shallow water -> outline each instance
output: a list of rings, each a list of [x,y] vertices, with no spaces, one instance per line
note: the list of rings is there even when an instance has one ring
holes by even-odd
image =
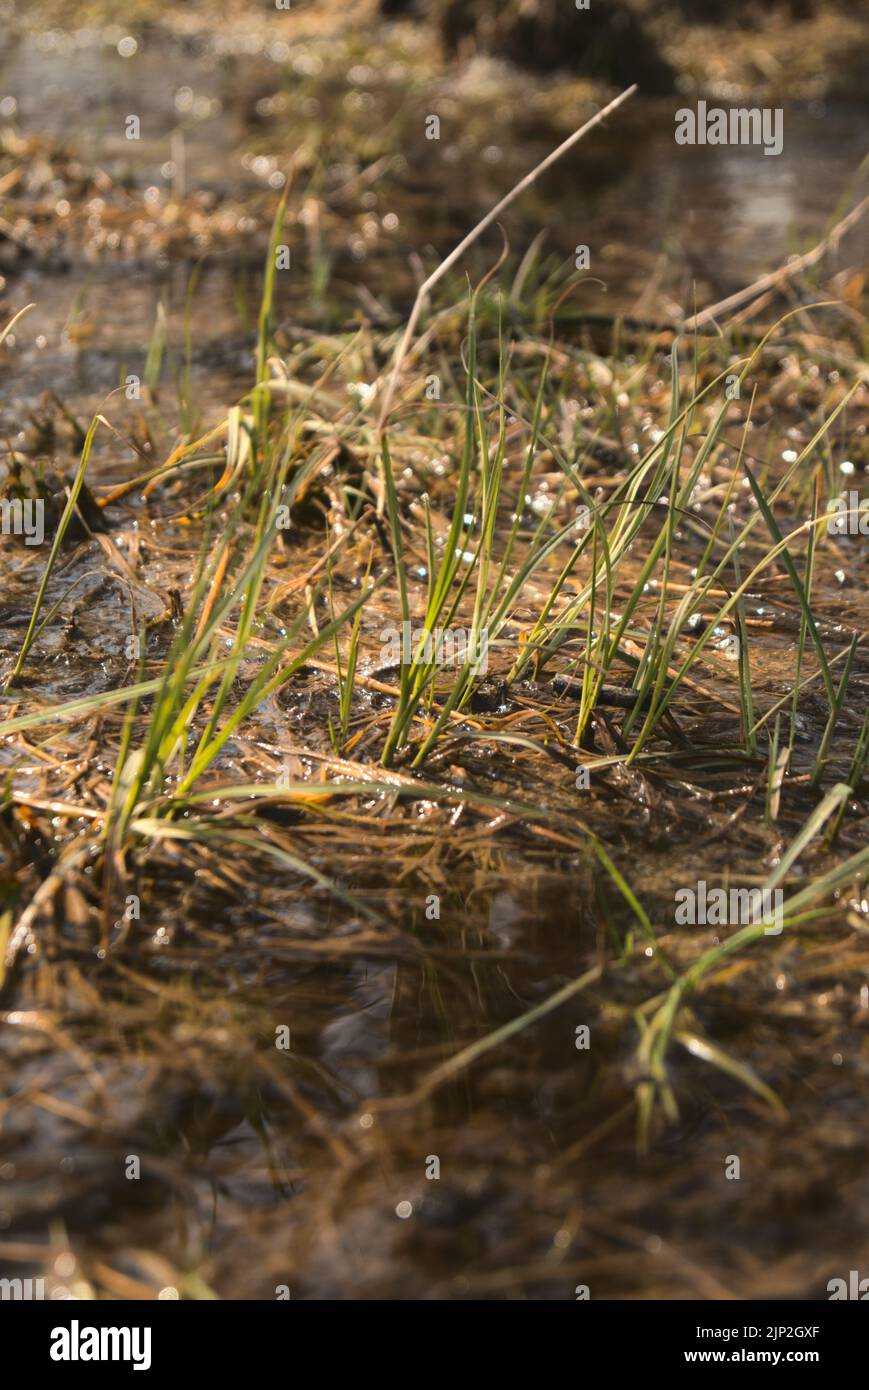
[[[223,1297],[271,1298],[286,1283],[295,1297],[568,1297],[583,1282],[599,1297],[823,1297],[827,1279],[869,1259],[865,904],[828,921],[723,976],[685,1023],[756,1069],[790,1109],[776,1121],[755,1095],[675,1047],[681,1114],[643,1158],[635,1141],[636,1011],[663,983],[641,941],[618,969],[612,962],[637,924],[590,859],[585,823],[614,834],[663,947],[680,968],[694,960],[699,943],[672,930],[672,890],[699,861],[735,875],[768,867],[816,803],[808,787],[796,785],[785,829],[765,830],[757,810],[764,757],[733,769],[731,722],[696,694],[678,711],[686,756],[609,780],[578,813],[573,776],[526,749],[453,741],[435,771],[453,784],[545,802],[563,812],[555,841],[523,821],[453,803],[366,801],[281,825],[288,845],[354,890],[378,915],[373,925],[294,876],[254,867],[234,851],[211,859],[162,847],[142,871],[143,920],[103,958],[70,899],[44,924],[45,948],[3,1001],[0,1066],[10,1103],[0,1114],[0,1264],[46,1266],[67,1239],[79,1259],[77,1276],[110,1297],[174,1286],[195,1297],[204,1283]],[[201,272],[190,316],[191,402],[205,427],[250,385],[260,261],[276,192],[267,188],[279,130],[255,108],[283,88],[288,57],[146,37],[134,59],[117,55],[118,32],[44,43],[24,34],[0,59],[0,98],[15,97],[20,133],[60,136],[109,176],[108,204],[151,187],[230,200],[252,224],[218,239]],[[640,103],[568,160],[505,219],[514,252],[544,227],[557,260],[587,241],[607,294],[592,284],[582,305],[659,317],[734,290],[822,232],[866,152],[866,111],[789,109],[784,153],[676,150],[671,105]],[[339,109],[366,125],[373,159],[394,131],[403,165],[323,216],[331,279],[316,297],[316,257],[297,223],[299,277],[280,287],[277,311],[289,325],[339,326],[374,305],[394,327],[412,295],[411,250],[431,265],[560,134],[535,99],[519,108],[512,78],[487,67],[463,111],[461,87],[448,94],[449,131],[437,150],[424,144],[410,75],[359,63],[354,80],[322,87],[312,119],[328,125]],[[176,367],[184,362],[184,307],[196,236],[169,253],[141,227],[128,246],[89,248],[87,225],[37,235],[35,252],[4,270],[8,303],[36,302],[3,362],[2,431],[20,445],[26,416],[49,386],[81,420],[129,372],[142,370],[158,302],[166,303]],[[75,622],[47,632],[26,693],[67,697],[124,679],[125,590],[89,580]],[[326,714],[335,712],[335,683],[312,670],[263,707],[228,748],[220,772],[245,780],[297,756],[311,777],[330,753]],[[162,497],[118,509],[116,534],[158,596],[185,585],[194,566],[199,534],[169,522],[181,504]],[[786,691],[799,610],[789,589],[773,584],[754,593],[749,615],[770,625],[758,660],[759,693]],[[544,1001],[599,962],[605,974],[450,1082],[427,1089],[434,1067]],[[844,587],[819,574],[816,595],[823,614],[866,628],[866,554],[855,554]],[[28,868],[88,826],[59,814],[35,826],[22,863],[4,869],[4,902],[15,904]],[[89,730],[60,730],[49,744],[68,798],[99,804],[70,774],[88,754]],[[33,577],[17,568],[3,586],[3,661],[19,642]],[[845,776],[869,673],[861,650],[834,771]],[[826,711],[807,700],[797,770],[810,768]],[[123,477],[128,456],[101,441],[94,476]],[[109,775],[121,717],[105,718],[97,772]],[[44,766],[7,747],[25,789],[38,787]],[[51,599],[95,565],[88,551],[52,582]],[[165,170],[179,113],[184,119],[184,175]],[[867,241],[856,232],[824,272],[860,262]],[[843,849],[866,843],[865,803],[855,803]],[[549,697],[531,690],[503,711],[502,732],[525,705],[549,709]],[[169,439],[178,409],[167,377],[156,400]],[[386,609],[365,619],[366,659],[373,665]],[[299,541],[291,563],[307,569],[322,542],[313,532]],[[307,84],[320,53],[315,42],[292,56]],[[143,135],[132,150],[120,133],[128,113],[140,115]],[[743,1183],[722,1177],[731,1153],[743,1160]],[[142,1181],[126,1181],[126,1155],[141,1156]],[[723,752],[692,764],[691,739]],[[482,272],[498,251],[495,239],[471,261]],[[365,718],[385,707],[375,693],[359,700]],[[577,1050],[576,1027],[592,1027],[591,1050]],[[292,1032],[288,1054],[273,1045],[280,1027]],[[440,918],[425,915],[430,893],[440,896]],[[59,423],[59,457],[75,456]],[[615,732],[599,724],[599,752]],[[567,732],[575,710],[555,713]]]
[[[325,295],[311,297],[316,268],[301,224],[290,237],[298,271],[279,281],[277,305],[290,321],[333,324],[359,314],[361,286],[367,286],[392,324],[406,312],[412,292],[409,256],[433,265],[511,185],[595,107],[573,89],[556,116],[545,84],[531,87],[526,104],[517,107],[509,71],[488,63],[453,90],[442,83],[418,93],[407,65],[354,65],[341,83],[341,44],[315,40],[292,49],[264,35],[248,43],[200,34],[184,43],[163,34],[146,35],[130,59],[118,55],[121,28],[19,35],[0,56],[0,98],[20,135],[46,135],[71,145],[83,165],[106,175],[108,207],[119,206],[114,250],[109,213],[98,241],[81,219],[57,216],[35,259],[18,258],[7,278],[16,305],[33,299],[37,307],[21,325],[10,374],[16,407],[50,381],[62,396],[72,390],[89,402],[144,356],[160,300],[170,309],[171,339],[179,345],[186,290],[193,265],[202,262],[202,277],[192,307],[192,340],[200,387],[230,388],[245,371],[259,291],[258,267],[276,193],[268,188],[294,158],[294,124],[339,132],[324,152],[326,186],[343,186],[358,159],[351,100],[361,109],[370,151],[386,167],[341,206],[342,220],[324,232],[331,279]],[[550,265],[563,264],[579,244],[593,249],[589,281],[573,299],[576,308],[668,318],[741,287],[823,234],[840,205],[856,200],[869,132],[867,108],[811,102],[786,109],[784,152],[769,158],[759,149],[676,146],[673,114],[681,99],[637,99],[568,156],[503,217],[513,252],[521,255],[541,229]],[[160,210],[175,196],[207,195],[208,214],[228,205],[229,231],[198,246],[194,230],[178,250],[141,230],[142,195]],[[852,232],[826,270],[859,262],[869,247],[865,226]],[[425,103],[445,110],[439,142],[423,138]],[[495,234],[468,262],[482,273],[499,246]],[[313,115],[294,89],[310,86],[325,66]],[[131,113],[141,122],[138,140],[123,136]],[[62,339],[69,322],[78,325],[77,345]],[[69,190],[56,179],[58,200]]]

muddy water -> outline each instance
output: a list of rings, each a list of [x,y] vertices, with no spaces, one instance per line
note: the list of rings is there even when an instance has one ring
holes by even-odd
[[[680,1053],[680,1120],[643,1159],[634,1145],[635,1009],[663,985],[644,949],[448,1085],[414,1096],[436,1065],[612,956],[631,920],[590,864],[572,784],[522,750],[500,759],[494,744],[436,768],[438,776],[563,807],[558,843],[457,806],[418,802],[386,816],[379,800],[297,826],[294,847],[377,908],[374,926],[285,876],[254,873],[230,853],[221,864],[159,853],[143,882],[145,926],[101,963],[67,903],[53,922],[51,986],[38,975],[5,1007],[41,1006],[42,1019],[3,1020],[3,1086],[16,1102],[0,1127],[0,1260],[40,1268],[49,1221],[80,1259],[76,1276],[113,1297],[177,1286],[185,1294],[270,1298],[285,1284],[295,1297],[570,1297],[581,1282],[603,1297],[824,1296],[825,1279],[867,1262],[865,968],[859,934],[820,929],[807,946],[784,942],[756,971],[725,978],[701,1030],[757,1067],[791,1110],[778,1124],[748,1092]],[[105,199],[155,188],[160,203],[205,192],[238,206],[241,224],[205,257],[191,311],[192,401],[206,424],[249,384],[260,257],[291,123],[257,113],[257,104],[304,82],[308,126],[351,116],[368,125],[366,159],[398,152],[404,163],[324,219],[331,278],[318,303],[309,243],[298,227],[300,279],[280,288],[278,310],[290,323],[340,325],[374,306],[391,326],[409,302],[411,250],[431,264],[559,135],[535,101],[518,110],[511,79],[489,71],[486,100],[442,89],[449,120],[438,148],[423,142],[419,118],[430,105],[402,75],[360,61],[354,78],[313,91],[320,51],[146,39],[130,60],[117,54],[119,33],[22,38],[2,55],[0,98],[15,98],[19,132],[62,138],[108,177]],[[586,242],[608,293],[591,286],[587,303],[653,315],[690,304],[693,283],[715,298],[783,259],[799,236],[819,235],[866,151],[862,113],[800,108],[787,112],[785,152],[775,161],[753,151],[676,150],[671,109],[644,103],[562,166],[506,220],[515,251],[545,226],[556,261]],[[165,303],[177,361],[183,361],[184,308],[190,271],[204,253],[191,239],[173,256],[140,232],[128,246],[94,248],[84,226],[72,225],[4,269],[9,304],[36,301],[3,363],[2,426],[13,437],[47,385],[82,417],[128,372],[142,369],[158,303]],[[636,800],[615,788],[590,815],[622,825],[637,882],[657,927],[699,848],[735,873],[778,848],[755,821],[729,819],[764,769],[751,764],[740,777],[710,756],[701,768],[653,774]],[[241,781],[296,755],[310,776],[326,754],[335,688],[313,672],[268,704],[229,748],[222,772]],[[123,597],[94,593],[73,629],[48,635],[37,684],[70,695],[87,688],[98,642],[101,686],[122,679]],[[194,563],[196,538],[154,522],[146,577],[159,587],[182,586]],[[683,718],[683,736],[715,742],[700,698]],[[87,751],[73,734],[53,744],[67,766]],[[739,1153],[748,1183],[724,1182],[723,1161]],[[666,940],[676,964],[687,964],[694,946]],[[141,1183],[124,1178],[129,1153],[142,1156]],[[272,1045],[281,1026],[292,1030],[289,1059]],[[122,137],[128,114],[141,117],[141,141]],[[576,1027],[593,1027],[591,1052],[576,1050]],[[86,826],[53,820],[57,844]],[[849,852],[861,844],[866,820],[847,827]],[[25,610],[21,576],[3,603]],[[861,622],[860,595],[850,590],[846,618]],[[23,786],[36,785],[36,767],[18,763]],[[841,249],[842,265],[862,254],[854,239]],[[428,894],[440,896],[440,918],[425,915]],[[107,748],[117,746],[118,721],[106,720]],[[352,148],[329,151],[332,162],[357,160]],[[57,1048],[56,1021],[78,1048]],[[806,794],[795,808],[803,820],[815,802]],[[172,419],[171,385],[158,402]],[[34,859],[53,847],[36,836]],[[116,451],[97,466],[121,467]]]

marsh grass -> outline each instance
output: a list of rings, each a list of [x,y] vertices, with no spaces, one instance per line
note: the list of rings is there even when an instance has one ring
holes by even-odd
[[[368,1098],[303,1049],[278,1079],[267,1047],[245,1051],[245,1087],[276,1093],[303,1123],[297,1165],[333,1164],[336,1184],[367,1171],[357,1117],[421,1115],[441,1091],[460,1110],[502,1057],[518,1065],[531,1039],[551,1038],[566,1003],[581,999],[616,1061],[598,1101],[556,1123],[564,1154],[578,1156],[635,1115],[640,1152],[650,1154],[702,1092],[721,1106],[756,1105],[757,1124],[783,1125],[795,1097],[776,1048],[755,1058],[738,1027],[726,1042],[715,1033],[737,969],[749,1012],[767,1006],[769,962],[865,936],[867,786],[866,651],[856,600],[843,615],[828,571],[841,562],[825,532],[832,463],[865,414],[865,385],[856,351],[820,409],[800,406],[797,456],[782,467],[769,354],[796,313],[829,322],[836,310],[807,301],[761,329],[647,345],[633,363],[563,338],[560,285],[528,255],[505,276],[514,303],[535,299],[533,323],[507,312],[497,278],[470,290],[444,280],[454,299],[417,326],[448,368],[441,402],[420,395],[420,362],[389,337],[380,358],[397,362],[394,409],[356,389],[371,358],[368,329],[281,349],[275,330],[275,253],[285,221],[285,197],[271,227],[251,389],[200,435],[188,344],[178,392],[179,432],[164,461],[129,482],[92,486],[118,528],[132,487],[186,528],[188,572],[175,616],[140,622],[137,662],[103,689],[62,700],[38,683],[68,592],[51,601],[66,531],[103,416],[92,421],[14,661],[1,730],[9,768],[0,821],[17,877],[11,905],[0,916],[5,1002],[31,974],[47,998],[61,978],[78,984],[100,960],[98,989],[149,1002],[186,1021],[224,996],[226,978],[204,944],[215,939],[198,915],[189,934],[214,996],[164,981],[145,952],[146,931],[116,916],[129,889],[158,902],[178,882],[272,914],[276,879],[301,914],[280,944],[231,942],[258,981],[258,951],[274,968],[395,961],[395,1013],[408,975],[416,982],[425,1024],[384,1093]],[[757,924],[687,942],[673,929],[672,888],[707,863],[709,874],[786,890],[784,933],[771,941]],[[571,886],[568,945],[551,968],[493,943],[487,915],[502,883],[520,897],[523,876],[542,873]],[[382,669],[378,632],[406,620],[432,634],[455,625],[488,638],[492,669],[484,679],[470,660],[452,670],[421,644],[395,671]],[[92,739],[106,765],[57,787],[53,766],[79,756]],[[155,392],[170,354],[159,319],[145,376]],[[198,1075],[234,1095],[233,1068],[197,1058]],[[63,825],[36,875],[33,842],[53,814]],[[76,904],[76,932],[50,924],[57,904]],[[722,388],[735,372],[751,397],[734,405]],[[317,933],[301,922],[306,892],[316,894]],[[429,890],[440,897],[443,923],[422,914]],[[578,763],[592,774],[588,793],[573,782]],[[45,760],[38,787],[29,771],[36,748]],[[863,958],[855,947],[844,970],[850,982]],[[566,407],[581,399],[582,427]]]

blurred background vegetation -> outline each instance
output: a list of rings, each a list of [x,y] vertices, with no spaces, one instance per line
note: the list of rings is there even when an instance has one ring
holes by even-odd
[[[869,12],[865,4],[847,4],[842,0],[697,0],[593,0],[580,13],[572,0],[379,0],[382,13],[432,21],[449,53],[479,51],[508,59],[526,67],[544,71],[567,69],[622,83],[636,80],[648,92],[669,91],[693,80],[709,80],[726,73],[741,86],[768,85],[771,79],[795,97],[810,94],[804,84],[824,72],[825,86],[855,96],[866,93],[865,75],[869,64]]]
[[[530,71],[567,74],[622,85],[636,80],[648,95],[693,90],[726,98],[753,94],[781,100],[866,99],[869,64],[869,0],[588,0],[589,9],[579,11],[575,0],[353,0],[280,0],[223,0],[218,13],[210,0],[189,0],[182,6],[161,0],[127,0],[122,9],[112,0],[29,0],[26,7],[17,0],[0,0],[0,25],[69,29],[83,25],[122,24],[139,32],[174,32],[198,43],[206,31],[247,33],[277,19],[283,31],[301,39],[329,34],[379,42],[381,20],[412,23],[436,36],[431,56],[471,60],[478,55],[509,60]]]

